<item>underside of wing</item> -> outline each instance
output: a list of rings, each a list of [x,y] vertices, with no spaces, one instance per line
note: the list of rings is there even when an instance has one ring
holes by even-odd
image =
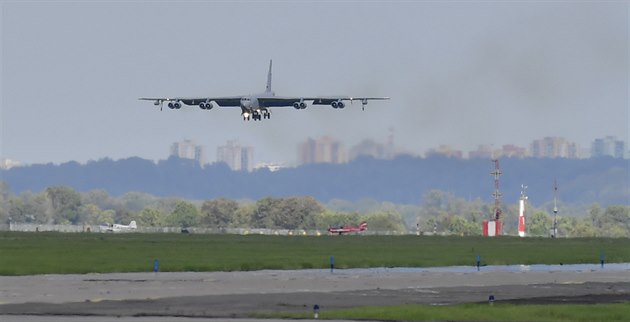
[[[330,105],[334,102],[338,102],[347,99],[349,100],[349,98],[343,97],[316,97],[312,98],[308,98],[307,100],[312,102],[313,105]]]
[[[304,100],[312,101],[312,105],[330,105],[335,102],[346,101],[359,101],[366,105],[368,100],[386,100],[390,97],[360,97],[338,96],[328,96],[326,97],[316,97],[304,98]]]
[[[202,98],[180,98],[179,100],[183,103],[187,105],[198,105],[202,103],[207,103],[214,102],[221,107],[235,107],[240,106],[241,97],[204,97]]]
[[[282,107],[293,106],[294,103],[299,102],[304,100],[305,99],[294,97],[267,97],[263,98],[258,98],[258,103],[259,103],[261,107]]]
[[[214,102],[221,107],[235,107],[240,106],[241,97],[194,97],[196,98],[188,97],[174,97],[172,98],[140,98],[140,100],[147,100],[154,101],[158,104],[162,102],[180,102],[187,105],[194,106],[206,103]]]
[[[285,106],[291,106],[296,103],[307,101],[308,102],[312,102],[313,105],[330,105],[335,102],[346,101],[360,101],[365,103],[369,100],[385,100],[390,98],[388,97],[360,97],[338,96],[327,96],[325,97],[278,97],[258,98],[259,103],[264,107]]]

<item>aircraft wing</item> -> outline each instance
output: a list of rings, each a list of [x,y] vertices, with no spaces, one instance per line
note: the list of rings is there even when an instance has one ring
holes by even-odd
[[[312,102],[313,105],[330,105],[335,102],[344,101],[350,101],[351,103],[354,101],[360,101],[363,105],[367,104],[369,100],[387,100],[390,98],[388,97],[336,97],[332,96],[330,97],[319,97],[305,98],[305,100],[313,101]]]
[[[141,100],[155,101],[155,105],[159,105],[163,102],[180,102],[187,105],[198,105],[202,103],[207,103],[214,102],[221,107],[240,107],[240,102],[242,97],[238,96],[234,96],[230,97],[189,97],[157,98],[138,98]]]
[[[335,102],[346,101],[350,101],[351,103],[354,101],[360,101],[364,106],[370,100],[388,100],[390,97],[360,97],[338,96],[312,97],[281,97],[276,96],[272,97],[264,97],[258,98],[259,103],[264,107],[285,106],[293,106],[293,104],[305,101],[311,101],[313,105],[330,105]]]

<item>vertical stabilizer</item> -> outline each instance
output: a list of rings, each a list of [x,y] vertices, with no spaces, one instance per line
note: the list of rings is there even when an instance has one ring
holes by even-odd
[[[268,93],[272,91],[271,85],[272,77],[272,60],[270,60],[269,70],[268,72],[267,79],[266,92],[268,92]]]

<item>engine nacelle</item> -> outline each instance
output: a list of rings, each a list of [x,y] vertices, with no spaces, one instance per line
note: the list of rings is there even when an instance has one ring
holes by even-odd
[[[307,106],[305,102],[300,102],[299,105],[300,109],[305,109]]]
[[[204,110],[209,110],[213,108],[213,104],[209,102],[205,103],[207,102],[203,102],[199,104],[199,107]]]
[[[345,104],[340,100],[336,100],[338,101],[333,101],[331,104],[332,107],[336,109],[337,108],[344,108],[345,106]]]
[[[174,101],[173,106],[175,109],[179,109],[181,108],[181,104],[179,102],[175,102]]]
[[[154,100],[154,105],[157,106],[158,106],[162,103],[161,102],[160,100],[156,100],[155,102]]]
[[[299,102],[295,102],[293,105],[294,108],[296,109],[300,109],[301,107],[300,108],[300,104]]]
[[[175,107],[173,103],[174,102],[170,102],[166,105],[171,109],[175,109]]]

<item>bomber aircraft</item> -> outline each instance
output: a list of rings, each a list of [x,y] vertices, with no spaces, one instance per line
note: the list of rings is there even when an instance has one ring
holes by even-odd
[[[348,96],[298,97],[292,97],[276,96],[271,87],[272,77],[272,62],[270,59],[269,69],[265,91],[263,93],[239,96],[211,97],[176,97],[148,98],[144,97],[138,99],[145,100],[154,101],[154,105],[159,106],[161,111],[164,101],[170,109],[180,109],[183,104],[191,106],[198,106],[204,110],[211,110],[215,105],[221,107],[240,107],[243,120],[255,120],[270,119],[271,115],[270,107],[293,107],[299,110],[307,108],[307,102],[311,102],[312,105],[329,105],[336,109],[340,108],[342,109],[346,106],[345,101],[360,101],[364,110],[369,100],[386,100],[390,97],[352,97]]]

